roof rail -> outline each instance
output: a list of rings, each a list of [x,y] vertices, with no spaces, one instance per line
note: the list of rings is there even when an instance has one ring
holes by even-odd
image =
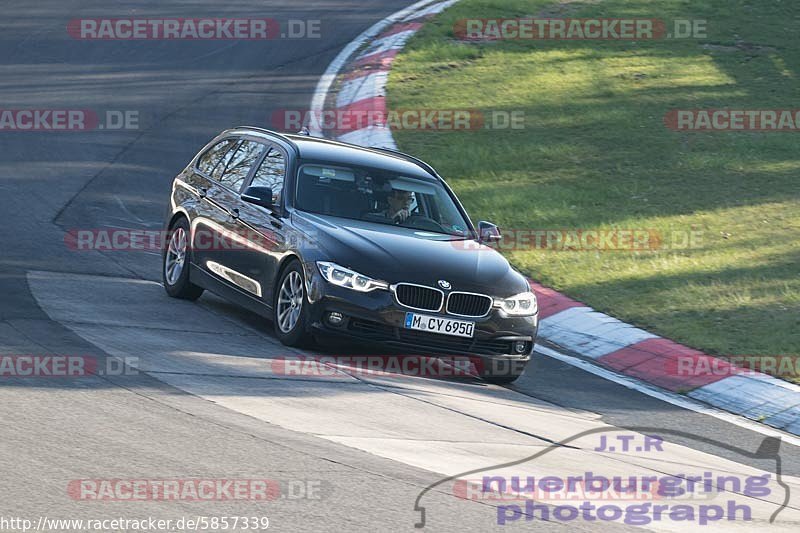
[[[387,152],[403,158],[419,166],[432,175],[436,177],[440,177],[436,171],[427,163],[417,158],[399,150],[390,148],[380,147],[370,147],[370,149],[375,150]]]
[[[433,176],[441,179],[437,172],[427,163],[415,157],[396,149],[380,147],[367,147],[356,145],[352,145],[363,149],[384,152],[404,159],[415,164]],[[234,128],[230,130],[245,129],[254,130],[271,135],[279,138],[288,144],[292,146],[296,153],[299,154],[299,148],[295,142],[284,134],[264,128],[253,126],[241,126]],[[321,139],[333,144],[349,145],[349,143],[344,143],[340,141],[325,139]]]
[[[231,128],[231,131],[244,129],[245,130],[255,130],[259,132],[268,134],[277,137],[288,144],[293,148],[295,152],[299,154],[299,149],[294,141],[285,135],[285,134],[264,128],[253,126],[238,126],[240,127]]]

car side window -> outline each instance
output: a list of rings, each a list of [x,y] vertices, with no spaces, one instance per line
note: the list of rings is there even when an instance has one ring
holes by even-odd
[[[243,140],[235,150],[233,154],[228,160],[223,173],[219,179],[220,183],[238,192],[249,174],[252,167],[259,158],[265,148],[264,145],[254,141]]]
[[[223,156],[219,163],[215,167],[211,176],[215,181],[220,181],[223,173],[227,167],[233,157],[236,153],[241,142],[237,140],[231,148]]]
[[[236,139],[226,139],[216,144],[207,150],[199,159],[197,163],[197,169],[209,176],[213,175],[215,168],[219,165],[223,158],[236,143]]]
[[[272,191],[272,196],[273,204],[279,204],[281,199],[280,196],[283,188],[286,171],[286,160],[284,154],[278,149],[271,147],[268,153],[262,162],[252,181],[251,186],[256,187],[269,187]]]

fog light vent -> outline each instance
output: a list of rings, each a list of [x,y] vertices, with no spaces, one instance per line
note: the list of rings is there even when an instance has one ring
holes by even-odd
[[[332,312],[328,314],[327,319],[328,323],[333,326],[340,326],[343,321],[343,315],[338,312]]]

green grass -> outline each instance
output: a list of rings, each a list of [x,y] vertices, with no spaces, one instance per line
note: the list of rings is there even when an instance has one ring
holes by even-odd
[[[797,45],[800,5],[790,1],[734,0],[616,0],[563,3],[535,0],[464,0],[425,26],[396,60],[388,86],[389,108],[520,110],[525,112],[525,129],[489,131],[396,131],[399,147],[432,163],[452,185],[474,219],[488,219],[506,228],[564,229],[633,228],[702,233],[701,246],[687,250],[568,252],[533,250],[508,252],[509,259],[533,278],[619,318],[669,338],[718,355],[800,355],[800,133],[691,133],[670,131],[662,121],[667,110],[678,108],[800,108],[800,49]],[[468,43],[455,40],[452,23],[463,18],[554,16],[707,19],[706,39],[642,41],[515,41]]]

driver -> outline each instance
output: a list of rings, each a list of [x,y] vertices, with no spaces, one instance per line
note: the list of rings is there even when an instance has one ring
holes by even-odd
[[[387,198],[389,208],[381,213],[394,223],[399,224],[405,222],[410,215],[411,206],[414,194],[410,191],[401,190],[393,188]]]

